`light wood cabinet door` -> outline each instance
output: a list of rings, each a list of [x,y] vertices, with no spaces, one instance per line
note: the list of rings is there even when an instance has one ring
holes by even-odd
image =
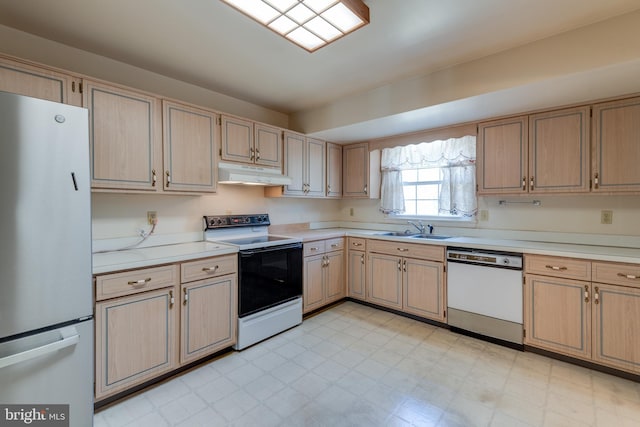
[[[603,192],[640,191],[640,97],[631,99],[593,105],[593,187],[592,192]]]
[[[403,271],[404,275],[403,286],[403,311],[409,313],[438,321],[445,322],[444,269],[443,263],[406,258],[403,261]]]
[[[478,128],[478,133],[476,153],[478,194],[526,193],[528,186],[528,118],[525,116],[489,122],[480,124]]]
[[[369,198],[369,165],[370,161],[369,156],[369,148],[368,143],[359,143],[357,144],[350,144],[343,147],[343,197],[348,198]]]
[[[90,151],[92,188],[101,189],[112,189],[157,191],[161,184],[157,182],[161,158],[161,124],[159,100],[152,96],[96,82],[84,80],[84,104],[89,110]]]
[[[394,309],[402,310],[402,286],[403,282],[402,265],[402,258],[388,255],[373,253],[369,253],[367,261],[368,269],[367,284],[368,288],[367,297],[367,301]]]
[[[205,193],[216,192],[216,166],[215,158],[218,145],[218,115],[208,111],[164,100],[163,105],[163,122],[164,164],[163,187],[165,191],[181,191]]]
[[[73,76],[5,58],[0,58],[0,91],[9,92],[41,99],[73,105],[82,106],[82,96],[80,92],[80,87],[81,79]]]
[[[594,283],[593,315],[594,339],[593,358],[595,362],[640,374],[640,288],[633,288],[613,285]]]
[[[590,282],[526,274],[525,291],[525,344],[545,349],[570,356],[585,359],[591,359],[591,302],[592,294]]]
[[[590,113],[590,107],[581,107],[530,115],[529,123],[529,193],[576,192],[589,192]]]
[[[362,251],[348,250],[348,261],[347,265],[348,271],[348,297],[365,300],[366,284],[365,279],[366,275],[365,252]]]
[[[208,279],[181,285],[181,332],[180,363],[185,364],[235,344],[236,338],[237,308],[237,275],[233,274],[212,279]]]
[[[324,267],[325,261],[324,254],[322,254],[303,258],[303,274],[304,278],[303,283],[303,312],[306,313],[322,306],[325,300],[323,282]]]
[[[331,143],[327,143],[327,181],[326,196],[329,198],[342,198],[342,147],[339,145]]]
[[[326,142],[314,139],[307,138],[306,143],[305,165],[306,170],[305,174],[307,187],[306,195],[309,197],[325,197],[326,175]]]
[[[328,303],[344,298],[346,296],[345,281],[345,272],[344,251],[337,251],[326,254],[324,281],[325,289],[325,302]]]
[[[255,164],[270,167],[282,168],[283,156],[283,150],[282,146],[283,136],[282,138],[283,133],[282,129],[257,123],[254,123],[254,132],[255,146],[254,150],[255,160]]]
[[[126,389],[176,368],[177,311],[178,307],[173,301],[175,288],[166,288],[96,303],[96,350],[95,373],[96,377],[95,392],[97,400]]]
[[[288,176],[293,180],[292,184],[284,186],[283,194],[291,196],[304,196],[306,192],[306,179],[304,162],[306,153],[306,139],[304,135],[284,131],[284,174]]]
[[[253,122],[239,118],[230,116],[221,115],[221,159],[231,161],[246,163],[253,163],[255,158],[254,145],[254,133]]]

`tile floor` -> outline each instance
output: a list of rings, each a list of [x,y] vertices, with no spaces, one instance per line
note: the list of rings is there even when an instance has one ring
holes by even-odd
[[[95,427],[146,426],[265,426],[508,426],[601,426],[629,427],[640,425],[640,384],[530,353],[516,351],[453,333],[446,330],[351,302],[346,302],[304,321],[302,325],[243,351],[231,353],[97,413],[94,418]]]

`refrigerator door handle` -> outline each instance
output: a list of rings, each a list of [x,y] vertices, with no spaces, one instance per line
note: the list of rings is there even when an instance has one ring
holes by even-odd
[[[79,335],[76,328],[73,326],[69,326],[58,329],[57,331],[60,335],[60,339],[53,342],[26,350],[0,358],[0,369],[6,367],[24,362],[59,350],[71,346],[76,345],[79,341]]]

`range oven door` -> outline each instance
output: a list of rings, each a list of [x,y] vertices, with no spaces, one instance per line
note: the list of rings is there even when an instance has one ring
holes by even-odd
[[[239,317],[243,317],[297,298],[301,296],[303,288],[302,279],[302,243],[293,243],[295,244],[275,246],[259,249],[239,250]]]

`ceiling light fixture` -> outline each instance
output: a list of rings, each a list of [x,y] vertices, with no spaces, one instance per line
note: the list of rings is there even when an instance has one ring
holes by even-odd
[[[314,51],[369,23],[369,8],[360,0],[221,0],[245,14],[251,18],[310,52]]]

